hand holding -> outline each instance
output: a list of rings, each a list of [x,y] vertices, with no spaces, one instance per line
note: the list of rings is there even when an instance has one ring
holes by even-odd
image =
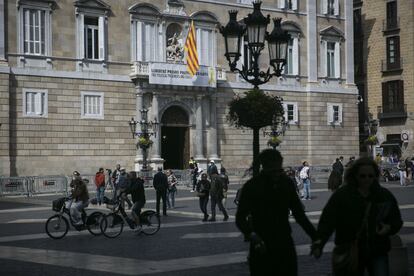
[[[254,250],[260,253],[265,253],[266,251],[266,247],[263,241],[260,237],[259,235],[258,235],[254,232],[253,231],[250,235],[249,239],[251,243],[251,246],[253,246]]]
[[[321,240],[317,240],[313,242],[311,246],[311,250],[310,255],[312,255],[317,259],[319,259],[321,256],[322,255]]]
[[[390,231],[391,230],[391,226],[388,224],[381,223],[379,227],[378,225],[376,231],[379,236],[383,236],[387,235]]]

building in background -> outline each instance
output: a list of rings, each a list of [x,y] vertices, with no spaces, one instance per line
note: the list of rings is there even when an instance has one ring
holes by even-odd
[[[244,169],[250,166],[252,157],[252,136],[250,131],[235,129],[226,122],[227,104],[232,98],[248,90],[251,86],[229,71],[224,55],[224,40],[218,32],[219,25],[228,23],[228,10],[238,9],[240,18],[252,11],[251,1],[241,0],[196,1],[164,0],[143,1],[129,0],[0,0],[0,175],[28,175],[68,173],[76,169],[84,173],[95,172],[98,167],[111,167],[118,163],[130,170],[139,170],[142,164],[142,152],[136,149],[136,138],[132,138],[128,123],[133,116],[139,122],[142,108],[148,109],[149,119],[156,119],[161,122],[149,153],[149,159],[152,166],[162,165],[166,168],[186,169],[191,155],[204,167],[211,159],[231,170]],[[288,126],[279,148],[285,157],[285,165],[296,165],[307,159],[311,165],[328,165],[339,155],[350,156],[358,154],[358,128],[357,91],[354,81],[353,5],[351,1],[339,0],[294,0],[284,1],[264,0],[262,6],[263,13],[282,18],[282,23],[292,36],[288,51],[288,62],[283,76],[261,87],[266,93],[283,96]],[[195,26],[200,69],[196,78],[190,78],[186,70],[184,45],[191,21]],[[249,55],[247,47],[243,47],[240,67]],[[261,149],[267,147],[267,137],[261,137]]]
[[[364,101],[360,105],[360,117],[361,143],[368,137],[367,129],[363,127],[364,123],[369,121],[369,115],[378,122],[377,136],[378,140],[377,150],[385,156],[413,157],[414,101],[414,1],[400,0],[377,1],[373,0],[366,0],[362,1],[354,0],[354,6],[355,64],[356,84]]]

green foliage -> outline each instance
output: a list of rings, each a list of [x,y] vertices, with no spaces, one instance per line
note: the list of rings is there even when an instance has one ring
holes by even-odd
[[[154,142],[150,139],[143,136],[141,136],[140,138],[139,136],[138,142],[138,146],[141,148],[149,148],[153,143]]]
[[[269,140],[268,141],[268,145],[271,146],[278,146],[282,141],[279,136],[271,136]]]
[[[378,144],[378,140],[376,136],[374,135],[369,136],[365,141],[365,144],[370,145],[374,145]]]
[[[253,89],[245,93],[245,97],[235,97],[229,104],[230,109],[227,118],[229,123],[239,128],[245,127],[254,129],[254,128],[258,129],[272,125],[273,117],[281,117],[284,113],[282,101],[282,97],[268,95],[261,90],[257,89]]]

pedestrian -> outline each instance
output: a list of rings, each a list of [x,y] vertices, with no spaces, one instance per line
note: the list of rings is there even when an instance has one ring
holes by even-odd
[[[100,205],[102,204],[104,200],[105,184],[105,175],[104,170],[103,168],[99,168],[99,170],[96,174],[95,176],[96,192],[96,196],[97,204]]]
[[[208,220],[213,222],[216,221],[216,205],[218,205],[219,210],[223,213],[224,219],[223,217],[223,221],[227,221],[229,217],[227,211],[223,205],[222,201],[224,197],[224,185],[222,179],[218,174],[217,170],[213,170],[211,176],[211,186],[210,190],[211,208],[211,218]]]
[[[397,201],[391,192],[379,184],[380,171],[377,163],[370,158],[364,157],[355,161],[354,165],[345,173],[345,185],[331,196],[323,210],[318,225],[318,234],[321,239],[313,243],[312,252],[315,257],[320,257],[323,247],[335,231],[335,246],[332,256],[333,272],[335,276],[363,276],[366,269],[369,276],[389,276],[388,253],[390,249],[390,236],[396,234],[401,228],[403,223]]]
[[[306,216],[303,209],[292,180],[285,174],[282,168],[283,159],[279,151],[272,149],[266,149],[260,153],[256,161],[258,166],[262,168],[258,175],[252,178],[243,186],[236,215],[236,224],[244,235],[245,239],[250,242],[249,256],[248,260],[251,275],[255,276],[270,275],[293,276],[297,276],[297,259],[294,242],[291,236],[291,228],[289,222],[289,210],[291,210],[298,224],[304,229],[307,234],[313,241],[317,239],[316,232],[314,227]]]
[[[222,202],[225,209],[226,208],[226,204],[228,192],[229,184],[229,178],[226,172],[226,169],[222,166],[220,169],[220,176],[223,183],[223,198]]]
[[[410,183],[411,185],[412,178],[412,174],[411,167],[408,167],[406,173],[405,184],[407,187]]]
[[[404,160],[401,158],[397,164],[397,168],[399,172],[400,181],[400,185],[403,186],[405,186],[406,173],[406,169]]]
[[[167,199],[168,179],[166,175],[162,172],[162,167],[158,167],[158,172],[154,175],[153,182],[153,186],[156,191],[156,211],[159,216],[160,212],[160,202],[162,198],[163,210],[163,215],[167,217],[167,202],[166,204]]]
[[[309,165],[307,161],[304,161],[302,164],[303,166],[301,170],[300,171],[299,176],[303,183],[304,188],[304,192],[303,199],[307,200],[311,200],[310,185],[311,187],[310,174],[310,169]]]
[[[130,184],[128,191],[131,194],[133,205],[131,212],[131,215],[134,220],[137,227],[135,228],[137,232],[138,231],[140,230],[139,224],[140,226],[140,222],[139,218],[141,213],[141,210],[144,206],[146,202],[145,192],[144,185],[144,181],[142,178],[138,177],[135,171],[131,171],[129,174]]]
[[[113,185],[115,186],[116,180],[117,182],[118,177],[121,173],[121,165],[119,164],[117,164],[115,169],[112,172],[111,176]]]
[[[336,160],[332,166],[332,170],[330,175],[328,179],[328,189],[332,191],[333,192],[337,190],[342,184],[342,180],[343,176],[344,168],[343,166],[340,158],[336,158]],[[343,157],[341,155],[342,159],[343,161]]]
[[[190,157],[189,165],[191,172],[190,170],[192,184],[192,188],[191,192],[195,192],[196,190],[197,179],[198,173],[198,164],[194,159],[193,157]]]
[[[207,173],[210,180],[211,180],[211,176],[213,173],[218,174],[218,170],[214,160],[210,160],[210,163],[207,169]]]
[[[355,156],[351,156],[349,159],[349,160],[345,166],[347,169],[351,167],[355,161]]]
[[[200,209],[202,212],[204,216],[202,222],[206,222],[209,216],[208,213],[207,209],[207,205],[209,200],[209,193],[211,186],[211,182],[207,179],[207,175],[208,174],[204,173],[201,176],[201,180],[198,181],[196,187],[197,195],[199,198],[199,203]]]
[[[167,195],[167,208],[175,209],[175,196],[177,192],[177,179],[172,170],[170,169],[168,170],[167,171],[168,186]]]
[[[125,201],[128,205],[129,210],[130,209],[132,208],[132,204],[128,197],[126,192],[129,187],[130,181],[129,183],[129,178],[125,168],[120,168],[120,174],[117,176],[115,184],[115,194],[117,199],[121,200],[121,204],[124,205]]]

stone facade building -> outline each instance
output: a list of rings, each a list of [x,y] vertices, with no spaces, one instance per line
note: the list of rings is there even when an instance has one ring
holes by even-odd
[[[252,132],[231,127],[226,121],[227,105],[232,98],[250,89],[251,85],[229,71],[224,55],[224,41],[218,30],[219,25],[228,23],[228,10],[238,9],[240,19],[252,11],[251,0],[202,0],[186,1],[158,0],[148,1],[126,0],[0,0],[0,175],[28,175],[68,173],[76,169],[83,173],[93,173],[100,167],[112,168],[118,162],[129,170],[141,168],[142,152],[136,149],[137,138],[133,138],[128,122],[133,118],[141,120],[141,109],[148,109],[148,119],[161,122],[149,153],[149,160],[153,166],[164,164],[165,168],[186,169],[190,156],[194,156],[203,168],[211,158],[228,169],[247,168],[252,160]],[[349,156],[358,154],[358,129],[357,90],[354,84],[353,3],[349,0],[265,0],[262,4],[262,13],[282,18],[282,25],[293,35],[288,50],[288,63],[282,77],[273,79],[260,88],[271,94],[283,97],[288,125],[279,148],[285,156],[285,165],[297,165],[307,159],[311,165],[329,165],[339,155]],[[195,25],[198,51],[201,66],[198,77],[190,79],[185,71],[185,59],[182,50],[191,21]],[[261,149],[266,147],[268,137],[261,137]],[[244,46],[240,67],[249,52]],[[266,49],[262,61],[264,69],[268,63]]]
[[[372,114],[372,119],[376,120],[378,124],[377,136],[378,140],[377,151],[385,156],[395,156],[412,157],[414,152],[413,142],[414,116],[414,50],[413,46],[414,36],[414,0],[389,0],[385,1],[365,0],[363,1],[354,1],[355,66],[356,82],[361,96],[364,100],[361,105],[360,114],[361,131],[363,123],[369,120],[368,114]],[[369,133],[365,133],[361,140],[365,139]]]

